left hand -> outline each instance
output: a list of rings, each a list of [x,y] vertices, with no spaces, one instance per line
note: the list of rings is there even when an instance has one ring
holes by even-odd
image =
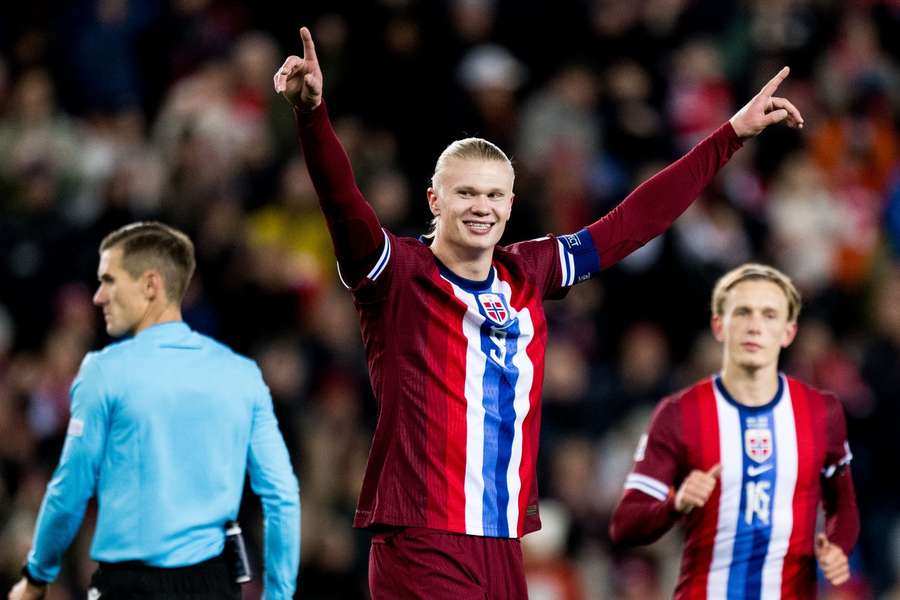
[[[8,600],[39,600],[45,597],[46,590],[46,586],[35,586],[31,584],[23,577],[10,591],[8,595]]]
[[[830,584],[837,586],[846,582],[850,576],[850,571],[847,557],[843,551],[838,545],[832,544],[824,533],[819,533],[816,538],[814,551],[816,559],[826,578]]]
[[[789,67],[785,67],[774,77],[743,107],[729,120],[738,136],[742,139],[748,139],[756,136],[767,127],[777,123],[784,122],[790,127],[798,129],[803,127],[804,121],[798,109],[787,99],[775,96],[778,87],[788,75],[790,71]]]

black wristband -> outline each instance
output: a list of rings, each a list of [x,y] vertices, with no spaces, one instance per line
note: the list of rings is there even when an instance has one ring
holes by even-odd
[[[22,576],[28,581],[28,583],[36,587],[43,587],[47,586],[49,582],[40,580],[33,577],[30,572],[26,563],[22,568],[21,571]]]

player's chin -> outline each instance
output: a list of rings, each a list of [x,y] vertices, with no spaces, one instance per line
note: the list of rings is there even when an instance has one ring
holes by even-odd
[[[760,359],[760,358],[752,356],[742,356],[737,362],[739,367],[747,371],[756,371],[764,367],[766,363],[766,361]]]
[[[107,322],[106,328],[107,334],[111,337],[115,338],[120,337],[124,335],[128,332],[128,328],[120,324],[113,323]]]
[[[474,248],[485,249],[492,248],[498,243],[499,237],[494,231],[492,231],[486,234],[475,234],[469,233],[466,237],[466,241],[468,245]]]

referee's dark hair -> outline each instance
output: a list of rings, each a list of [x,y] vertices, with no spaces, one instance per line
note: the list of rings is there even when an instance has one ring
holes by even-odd
[[[163,279],[167,296],[170,301],[181,302],[196,266],[194,246],[189,237],[181,231],[157,221],[146,221],[133,223],[122,227],[107,235],[100,244],[99,253],[115,247],[122,247],[122,266],[134,279],[150,269],[158,269]]]

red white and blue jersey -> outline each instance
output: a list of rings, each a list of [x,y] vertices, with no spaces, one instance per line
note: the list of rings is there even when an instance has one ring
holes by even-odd
[[[324,103],[310,112],[295,110],[298,137],[330,231],[340,268],[353,285],[354,301],[360,316],[371,382],[379,407],[378,420],[354,524],[362,527],[379,524],[423,527],[481,536],[518,537],[539,528],[535,469],[540,421],[540,401],[547,334],[542,300],[564,295],[567,288],[612,265],[666,230],[700,193],[742,143],[728,122],[675,162],[640,185],[614,209],[576,234],[530,241],[494,249],[491,272],[485,281],[465,281],[445,269],[422,241],[387,234],[356,185],[349,160],[333,130]]]
[[[643,493],[661,502],[671,502],[673,491],[693,469],[707,470],[717,463],[723,465],[719,483],[705,506],[685,516],[686,542],[675,598],[746,599],[815,598],[814,537],[818,507],[822,496],[822,482],[836,475],[851,459],[842,409],[837,399],[781,374],[777,395],[766,405],[752,407],[739,404],[729,394],[717,376],[663,401],[656,411],[648,433],[639,446],[634,469],[625,482],[626,493]]]
[[[379,404],[378,420],[354,524],[360,527],[381,524],[424,527],[473,535],[517,538],[540,527],[535,472],[540,422],[540,402],[547,332],[542,300],[563,295],[568,287],[600,271],[599,260],[589,231],[583,230],[577,234],[533,240],[495,249],[491,271],[485,281],[468,281],[447,270],[421,240],[386,234],[381,255],[363,282],[352,290],[359,315],[373,389]]]

